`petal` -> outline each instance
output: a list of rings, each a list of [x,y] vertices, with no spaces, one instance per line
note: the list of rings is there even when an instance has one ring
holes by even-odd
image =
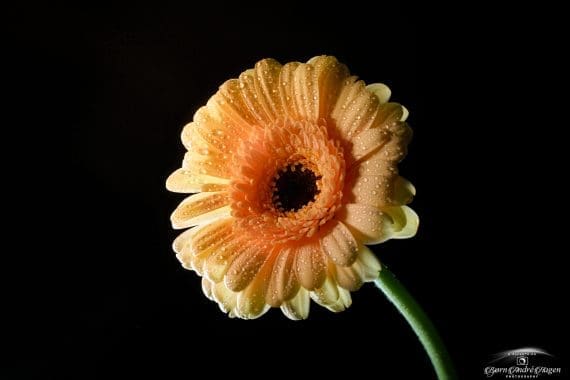
[[[321,286],[325,279],[326,275],[326,264],[324,255],[318,243],[313,242],[297,247],[296,250],[295,267],[296,271],[296,275],[299,282],[305,289],[311,290]]]
[[[317,122],[319,115],[318,85],[316,76],[314,76],[314,70],[312,66],[307,64],[301,64],[297,66],[293,75],[293,97],[297,113],[302,120],[313,122]]]
[[[250,128],[258,123],[255,115],[251,114],[249,106],[242,96],[242,88],[243,84],[237,79],[230,79],[220,86],[219,90],[208,102],[208,107],[213,109],[221,118],[224,124],[229,124],[237,128]]]
[[[266,297],[267,303],[275,307],[279,306],[284,302],[292,298],[297,292],[299,288],[299,283],[295,274],[295,254],[288,249],[285,249],[278,254],[273,265],[271,278],[269,284],[269,288]]]
[[[393,200],[395,205],[402,205],[409,204],[413,199],[416,193],[416,190],[412,183],[400,176],[395,181],[394,189],[394,193]]]
[[[375,83],[367,86],[366,85],[367,90],[373,93],[378,99],[380,104],[383,104],[388,102],[391,96],[391,92],[390,88],[386,85],[382,83]]]
[[[312,291],[310,295],[313,300],[320,305],[334,312],[339,312],[345,310],[344,304],[340,297],[339,288],[333,278],[327,276],[327,278],[321,287]]]
[[[230,266],[233,261],[243,250],[242,246],[243,241],[238,238],[233,233],[223,238],[219,239],[211,255],[208,256],[203,267],[204,276],[206,277],[215,283],[222,281]]]
[[[385,235],[384,226],[388,217],[381,211],[375,207],[363,204],[354,204],[350,203],[345,205],[340,211],[339,218],[341,220],[347,225],[358,240],[365,244],[376,244],[385,240]]]
[[[309,60],[307,63],[314,67],[314,74],[318,83],[319,113],[319,118],[328,118],[335,104],[342,87],[345,80],[349,76],[349,72],[346,66],[338,62],[336,58],[331,56],[318,56]]]
[[[176,253],[177,259],[181,262],[182,266],[186,269],[192,270],[192,254],[190,246],[190,242],[192,238],[198,230],[198,228],[193,228],[187,230],[182,233],[174,240],[173,245],[173,249]]]
[[[254,279],[247,288],[238,294],[237,305],[237,310],[240,317],[246,319],[254,319],[259,317],[268,311],[271,307],[266,302],[266,296],[272,272],[275,253],[265,260],[265,262]]]
[[[225,120],[214,100],[210,99],[207,106],[201,107],[195,114],[192,122],[183,129],[182,136],[182,140],[187,150],[195,149],[192,145],[192,135],[197,134],[207,146],[208,149],[220,151],[231,157],[235,155],[240,141],[246,139],[250,128]]]
[[[265,59],[258,62],[255,66],[254,84],[258,95],[260,98],[266,113],[268,114],[272,121],[284,116],[284,112],[279,91],[279,76],[281,71],[282,65],[275,60],[271,59]]]
[[[393,207],[383,208],[384,213],[388,215],[390,219],[384,224],[385,236],[384,240],[393,239],[404,239],[414,237],[419,226],[419,217],[412,209],[407,206],[395,206]]]
[[[347,266],[352,264],[356,260],[358,251],[358,244],[349,229],[341,222],[337,221],[334,224],[331,230],[322,237],[321,242],[321,247],[324,253],[328,255],[335,264],[343,266]]]
[[[166,188],[170,191],[180,193],[192,193],[204,191],[217,191],[226,189],[229,184],[229,180],[208,175],[202,174],[193,174],[183,169],[178,169],[169,176],[166,183]]]
[[[336,280],[340,287],[350,291],[354,291],[359,290],[363,283],[361,276],[355,268],[353,263],[353,266],[348,267],[344,267],[336,266],[336,270],[335,272],[336,276]]]
[[[257,274],[261,266],[265,262],[267,255],[266,248],[258,246],[251,242],[245,242],[241,252],[237,254],[229,267],[224,280],[227,287],[233,291],[238,292],[246,288]]]
[[[227,288],[223,282],[221,282],[216,284],[212,284],[212,296],[219,306],[222,311],[229,314],[230,318],[231,317],[235,316],[235,312],[237,304],[237,293],[233,292]]]
[[[402,104],[402,115],[399,120],[402,121],[406,121],[409,115],[409,113],[408,109],[404,106]]]
[[[308,318],[310,307],[310,298],[309,293],[305,288],[300,288],[297,294],[294,298],[289,301],[285,302],[281,307],[282,312],[289,318],[293,320],[300,320]]]
[[[294,73],[296,69],[300,64],[299,62],[291,62],[284,65],[281,70],[279,78],[279,91],[283,110],[287,113],[289,117],[296,120],[300,119],[295,103]]]
[[[233,220],[229,218],[217,220],[209,224],[205,224],[191,229],[188,238],[187,246],[177,256],[179,260],[183,262],[184,266],[188,261],[191,265],[191,268],[201,275],[203,274],[205,261],[214,253],[218,250],[225,240],[231,236]]]
[[[223,153],[205,148],[200,148],[189,151],[185,154],[182,166],[183,169],[195,175],[202,175],[204,174],[209,176],[228,179],[232,177],[232,167],[228,163],[229,157]]]
[[[363,282],[370,282],[375,281],[378,277],[381,269],[381,265],[379,261],[369,248],[365,246],[361,246],[357,261],[353,265],[353,267],[359,275]]]
[[[349,139],[373,126],[378,114],[380,103],[376,96],[366,89],[363,81],[356,81],[355,76],[345,80],[344,86],[338,98],[331,115],[337,126],[341,134],[345,139]]]
[[[350,291],[355,291],[359,289],[364,282],[370,282],[377,279],[381,268],[380,262],[367,246],[360,246],[357,260],[351,267],[345,267],[335,266],[334,274],[339,286]]]
[[[345,309],[351,306],[352,302],[351,296],[349,291],[340,287],[339,287],[338,291],[339,289],[340,300],[344,306]]]
[[[171,216],[172,227],[176,229],[185,228],[208,222],[230,214],[230,209],[228,205],[229,201],[229,197],[227,192],[204,192],[192,195],[183,200]]]
[[[205,296],[209,299],[213,301],[215,301],[215,300],[212,293],[214,284],[206,278],[204,277],[202,277],[202,282],[201,280],[202,288],[203,292]]]
[[[355,170],[350,173],[349,178],[345,186],[346,198],[349,203],[360,203],[378,207],[392,205],[392,195],[394,187],[394,181],[393,179],[396,174],[390,171],[383,175],[363,175],[360,170]]]
[[[379,128],[372,129],[369,129],[359,134],[352,139],[350,148],[349,163],[351,166],[353,163],[366,158],[370,154],[379,150],[390,142],[392,136],[388,130]]]

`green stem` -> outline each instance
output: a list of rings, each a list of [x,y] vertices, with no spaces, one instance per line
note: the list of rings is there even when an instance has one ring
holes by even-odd
[[[375,285],[382,291],[404,317],[415,332],[427,353],[431,361],[439,380],[448,380],[455,379],[456,375],[448,353],[438,333],[433,324],[423,310],[397,278],[384,265],[379,276],[375,281]]]

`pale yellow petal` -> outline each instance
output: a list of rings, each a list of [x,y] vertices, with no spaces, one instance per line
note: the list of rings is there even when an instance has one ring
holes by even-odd
[[[334,312],[339,312],[345,310],[345,307],[343,301],[340,296],[339,289],[334,279],[328,276],[327,278],[321,287],[311,292],[310,295],[313,300],[320,305]]]
[[[402,116],[400,117],[400,121],[406,121],[409,115],[409,111],[408,110],[405,106],[402,105]]]
[[[391,92],[390,88],[386,85],[382,83],[375,83],[367,86],[366,85],[367,90],[373,93],[378,99],[380,104],[383,104],[388,102],[391,96]]]
[[[339,219],[341,220],[347,225],[358,240],[365,244],[376,244],[385,240],[384,226],[386,222],[387,216],[377,208],[366,204],[347,204],[340,210]]]
[[[289,249],[285,249],[278,255],[273,266],[272,275],[269,284],[269,288],[266,297],[267,303],[275,307],[279,306],[284,302],[292,298],[297,292],[299,288],[299,283],[295,274],[295,254]]]
[[[193,174],[183,169],[178,169],[169,176],[166,183],[166,188],[170,191],[180,193],[194,193],[204,191],[217,191],[226,189],[229,184],[229,180],[227,179],[221,178],[203,174]]]
[[[343,266],[351,265],[356,259],[358,251],[358,244],[349,229],[340,221],[336,221],[325,235],[321,238],[321,247],[323,251],[335,264]]]
[[[376,280],[378,277],[381,269],[381,265],[379,261],[372,251],[366,246],[361,246],[357,260],[353,265],[354,268],[360,277],[363,282],[370,282]]]
[[[213,296],[213,288],[214,284],[206,278],[202,276],[202,280],[201,282],[204,295],[209,299],[213,301],[215,301],[214,297]]]
[[[388,221],[384,224],[385,236],[384,240],[391,239],[404,239],[414,237],[419,226],[419,217],[412,209],[407,206],[395,206],[382,209],[389,218]]]
[[[416,194],[416,190],[412,183],[400,176],[396,179],[394,187],[393,204],[396,205],[405,205],[410,203],[415,195]]]
[[[176,252],[176,256],[181,263],[184,268],[187,269],[192,270],[192,253],[190,243],[192,238],[198,230],[198,228],[193,228],[185,231],[180,234],[174,241],[172,246],[174,251]]]
[[[219,306],[222,311],[229,314],[230,318],[236,315],[237,297],[237,293],[233,292],[227,288],[223,282],[221,282],[216,284],[212,284],[212,296]]]
[[[310,298],[309,293],[305,288],[300,288],[296,296],[289,301],[282,304],[281,309],[284,314],[289,318],[293,320],[302,320],[307,318],[309,314],[310,306]]]
[[[190,227],[208,222],[225,216],[229,216],[231,211],[228,205],[230,200],[227,192],[202,192],[188,197],[184,200],[180,204],[171,215],[171,221],[173,228],[177,229]]]
[[[274,264],[274,258],[270,255],[260,269],[256,276],[246,289],[238,294],[237,303],[237,310],[240,316],[245,319],[254,319],[259,317],[265,313],[270,309],[270,305],[266,303],[266,296]]]
[[[213,247],[214,251],[207,258],[203,268],[204,276],[206,277],[215,283],[222,281],[231,264],[236,257],[243,252],[243,246],[244,242],[234,234],[230,234],[225,237],[220,238]]]
[[[352,302],[350,291],[347,290],[340,287],[339,287],[338,291],[339,291],[340,300],[344,306],[345,310],[346,309],[351,306]]]
[[[230,237],[232,233],[232,218],[226,218],[217,220],[211,223],[198,226],[191,229],[188,236],[188,242],[182,252],[177,255],[184,265],[191,264],[191,268],[201,275],[203,274],[205,261],[220,248],[224,241]]]
[[[309,243],[296,248],[296,254],[295,263],[296,275],[299,282],[305,289],[311,290],[321,286],[325,279],[326,275],[326,263],[325,258],[318,242],[316,243]]]

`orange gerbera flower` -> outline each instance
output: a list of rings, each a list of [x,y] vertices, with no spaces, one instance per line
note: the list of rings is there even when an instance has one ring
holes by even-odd
[[[290,319],[303,319],[308,316],[310,299],[335,312],[342,311],[351,304],[350,292],[379,277],[380,263],[365,244],[376,244],[392,238],[406,238],[414,235],[418,225],[418,216],[407,205],[415,193],[414,186],[398,175],[397,164],[404,156],[412,132],[405,122],[408,113],[402,105],[388,102],[390,91],[383,83],[366,86],[332,56],[317,56],[305,64],[294,62],[283,65],[271,59],[264,59],[235,79],[225,82],[207,104],[197,111],[192,122],[183,128],[182,140],[187,150],[182,166],[167,179],[167,187],[171,192],[196,193],[185,199],[170,217],[174,228],[189,228],[176,239],[173,246],[183,266],[201,275],[204,293],[230,315],[248,319],[259,317],[271,307],[279,307]]]

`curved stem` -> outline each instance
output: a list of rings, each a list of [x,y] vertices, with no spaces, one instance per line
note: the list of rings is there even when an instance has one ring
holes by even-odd
[[[383,266],[379,276],[375,281],[375,285],[380,289],[395,306],[408,322],[418,337],[429,357],[439,380],[448,380],[455,379],[456,375],[448,353],[438,333],[433,324],[423,310],[406,289],[396,278],[393,273]]]

